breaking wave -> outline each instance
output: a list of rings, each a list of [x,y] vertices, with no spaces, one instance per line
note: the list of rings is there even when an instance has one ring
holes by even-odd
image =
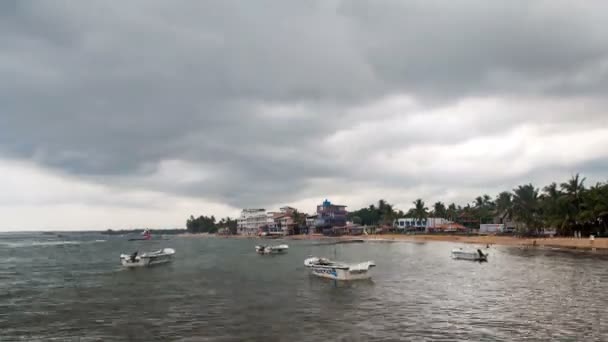
[[[0,246],[4,246],[10,248],[36,247],[52,246],[75,245],[88,244],[95,243],[106,242],[106,240],[82,241],[75,241],[64,240],[60,241],[28,241],[12,242],[0,241]]]

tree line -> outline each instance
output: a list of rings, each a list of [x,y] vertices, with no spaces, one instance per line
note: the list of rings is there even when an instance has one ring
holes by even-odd
[[[462,206],[452,203],[446,206],[442,201],[437,202],[429,209],[422,199],[415,200],[412,207],[406,212],[398,210],[384,200],[380,200],[377,204],[349,213],[349,218],[355,223],[367,225],[392,224],[396,218],[408,217],[423,219],[429,217],[442,217],[471,228],[479,228],[479,224],[488,223],[512,221],[516,224],[518,232],[525,235],[536,235],[543,229],[555,229],[558,235],[572,235],[576,230],[586,234],[599,234],[604,235],[608,233],[608,183],[598,183],[587,188],[584,183],[586,179],[577,174],[567,181],[559,184],[554,182],[540,189],[531,184],[520,185],[511,191],[503,191],[494,198],[486,194],[476,197],[472,202]]]
[[[186,224],[187,231],[190,233],[217,233],[221,229],[225,229],[231,234],[236,234],[237,230],[237,219],[231,219],[230,217],[222,218],[218,221],[216,219],[213,215],[209,217],[202,215],[197,218],[191,215]]]

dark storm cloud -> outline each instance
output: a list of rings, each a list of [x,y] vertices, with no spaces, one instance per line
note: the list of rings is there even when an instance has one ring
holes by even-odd
[[[25,159],[95,181],[204,197],[238,206],[294,200],[315,179],[338,179],[359,181],[374,174],[357,170],[373,152],[391,143],[399,149],[429,140],[444,143],[445,135],[421,136],[414,141],[396,135],[388,142],[370,137],[367,149],[363,147],[356,159],[343,160],[329,138],[339,130],[349,130],[383,118],[353,111],[398,93],[410,95],[419,105],[418,110],[455,103],[468,96],[508,96],[513,99],[600,96],[607,83],[608,31],[605,27],[608,4],[584,2],[513,1],[502,3],[471,1],[438,4],[425,1],[189,1],[69,2],[11,1],[0,4],[0,78],[1,121],[0,126],[0,154]],[[184,160],[204,172],[210,172],[210,178],[181,185],[141,180],[155,173],[162,160]],[[500,119],[475,122],[468,134],[490,134],[506,131],[526,121],[542,121],[552,114],[524,115],[513,113]],[[590,120],[602,120],[602,109],[589,113]],[[388,178],[388,184],[400,183],[399,179]],[[400,117],[411,114],[397,112],[390,115]],[[401,184],[425,179],[413,177]]]

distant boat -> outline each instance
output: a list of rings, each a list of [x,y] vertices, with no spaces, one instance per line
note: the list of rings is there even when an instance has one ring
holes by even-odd
[[[376,266],[373,261],[369,261],[353,264],[344,263],[342,262],[332,261],[326,258],[315,257],[311,257],[304,260],[304,265],[310,269],[311,274],[320,277],[337,280],[362,280],[371,278],[371,268]]]
[[[125,254],[121,254],[120,257],[122,265],[126,267],[138,267],[151,266],[170,262],[172,260],[172,256],[175,254],[175,250],[171,248],[165,248],[157,251],[140,254],[136,252],[130,255]]]
[[[258,254],[282,254],[286,253],[289,247],[285,244],[281,244],[283,245],[269,246],[259,245],[255,246],[255,249]]]
[[[452,250],[452,258],[457,259],[476,261],[487,261],[488,259],[488,253],[484,253],[480,250],[482,249],[472,250],[463,250],[461,247],[460,249],[456,249]]]
[[[142,234],[141,233],[142,237],[138,238],[130,238],[129,241],[138,241],[147,240],[151,240],[152,238],[150,231],[147,229],[146,228]]]

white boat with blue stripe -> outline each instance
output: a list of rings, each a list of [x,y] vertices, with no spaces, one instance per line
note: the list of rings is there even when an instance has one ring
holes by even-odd
[[[326,258],[314,257],[310,257],[304,260],[304,265],[310,269],[311,274],[320,277],[336,280],[359,280],[371,278],[371,268],[376,266],[373,261],[369,261],[353,264],[344,263],[342,262],[332,261]]]

